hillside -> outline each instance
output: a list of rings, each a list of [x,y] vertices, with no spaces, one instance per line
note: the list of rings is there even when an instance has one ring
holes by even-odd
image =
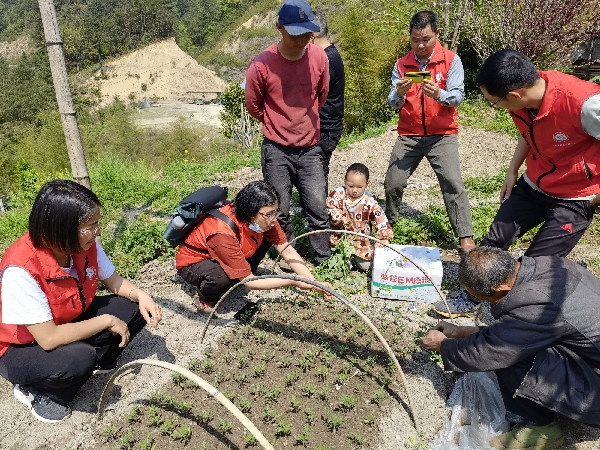
[[[144,98],[173,100],[180,99],[186,99],[191,96],[195,98],[203,98],[198,92],[211,92],[205,96],[209,99],[216,98],[216,92],[222,92],[228,85],[212,71],[201,66],[177,45],[174,37],[148,46],[106,63],[89,81],[93,84],[97,95],[102,103],[110,103],[116,96],[122,100],[139,100]],[[197,94],[188,94],[193,91]]]

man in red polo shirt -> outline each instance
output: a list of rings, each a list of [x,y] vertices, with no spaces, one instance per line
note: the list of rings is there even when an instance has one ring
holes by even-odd
[[[280,197],[280,214],[278,220],[289,241],[295,238],[289,214],[292,185],[298,189],[303,210],[306,214],[311,231],[330,228],[329,219],[325,203],[327,193],[324,166],[325,155],[319,144],[320,132],[319,110],[327,99],[329,84],[329,65],[326,53],[319,46],[309,43],[314,33],[319,31],[320,27],[315,21],[310,5],[304,0],[286,0],[280,7],[277,28],[282,36],[279,42],[270,46],[250,62],[246,74],[246,106],[249,113],[263,124],[262,130],[264,137],[261,160],[264,180],[276,189]],[[309,236],[314,252],[314,259],[317,264],[330,257],[329,236],[326,232]]]

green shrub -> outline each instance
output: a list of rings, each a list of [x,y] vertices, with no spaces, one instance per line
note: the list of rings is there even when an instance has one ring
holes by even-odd
[[[127,224],[122,220],[114,237],[110,240],[103,240],[104,246],[109,257],[115,266],[118,273],[126,277],[134,277],[137,272],[146,262],[150,261],[167,252],[170,248],[168,244],[163,237],[166,224],[162,221],[157,221],[146,214],[142,214],[133,221]]]
[[[478,93],[465,99],[458,108],[459,116],[459,125],[475,127],[491,131],[503,132],[511,135],[517,137],[519,133],[510,116],[507,110],[502,108],[491,108],[481,93]]]

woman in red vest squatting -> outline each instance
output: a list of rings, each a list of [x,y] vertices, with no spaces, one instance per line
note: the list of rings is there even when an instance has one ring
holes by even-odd
[[[190,233],[180,247],[176,256],[176,267],[184,280],[197,288],[199,298],[197,304],[198,312],[204,315],[210,314],[215,304],[226,291],[240,280],[251,278],[272,244],[299,277],[315,280],[303,260],[292,246],[287,246],[287,238],[277,220],[279,212],[279,195],[271,185],[262,181],[254,181],[247,185],[238,193],[233,202],[220,208],[220,212],[226,215],[233,223],[229,225],[217,217],[207,216]],[[325,293],[312,285],[294,280],[273,278],[250,281],[244,285],[250,289],[270,289],[288,286]],[[238,227],[239,237],[232,228]],[[322,284],[331,287],[327,282]]]
[[[95,238],[99,235],[100,203],[96,195],[85,187],[68,180],[57,180],[46,183],[38,194],[29,217],[29,231],[16,241],[5,253],[0,263],[0,375],[13,384],[15,398],[27,406],[38,420],[49,423],[59,422],[70,416],[71,410],[68,405],[80,388],[92,374],[114,368],[116,360],[129,341],[149,322],[155,328],[161,320],[160,308],[149,295],[118,274]],[[99,280],[115,295],[96,296]]]

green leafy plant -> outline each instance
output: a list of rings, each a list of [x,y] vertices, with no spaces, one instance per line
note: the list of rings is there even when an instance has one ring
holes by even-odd
[[[169,435],[172,431],[175,425],[175,419],[171,418],[167,419],[165,419],[163,423],[160,425],[159,430],[163,435]]]
[[[259,444],[257,440],[252,434],[248,434],[244,440],[245,447],[253,447]]]
[[[265,363],[261,363],[261,364],[254,366],[253,372],[254,370],[254,376],[260,378],[265,374],[266,370],[266,365]]]
[[[135,404],[132,409],[130,413],[127,416],[127,421],[131,423],[134,422],[138,422],[140,419],[142,412],[139,405]]]
[[[349,440],[353,443],[359,446],[362,446],[366,442],[366,438],[362,435],[358,433],[354,432],[352,432],[348,437]]]
[[[294,436],[295,441],[296,445],[300,445],[305,446],[308,444],[310,437],[310,426],[306,424],[302,431]]]
[[[276,429],[276,435],[279,436],[286,436],[291,434],[292,427],[288,420],[281,416],[277,422]]]
[[[371,402],[375,404],[379,405],[381,401],[384,397],[384,389],[382,385],[375,393],[371,399]]]
[[[292,412],[297,412],[300,410],[301,406],[301,404],[297,397],[293,395],[291,398],[290,403],[291,408]]]
[[[219,430],[223,433],[230,433],[232,428],[232,422],[227,420],[220,417],[218,417],[219,425]]]
[[[263,421],[270,423],[272,423],[275,419],[276,413],[275,409],[270,406],[266,405],[263,411]]]
[[[338,242],[336,246],[331,251],[331,256],[320,264],[313,272],[313,274],[317,280],[329,282],[335,285],[340,279],[344,279],[348,276],[350,269],[350,263],[355,253],[354,248],[347,237],[343,236]]]
[[[151,433],[147,433],[146,438],[138,443],[140,450],[156,450],[156,445],[154,444],[154,440],[151,436]]]
[[[239,399],[240,410],[245,413],[246,413],[250,412],[252,405],[250,401],[246,398],[242,396],[240,396]]]
[[[314,384],[309,382],[309,383],[302,387],[303,394],[307,397],[309,397],[309,398],[313,396],[316,390],[316,388]]]
[[[189,443],[192,434],[190,425],[185,425],[176,429],[171,435],[172,438],[179,441],[185,445]]]
[[[347,412],[351,410],[355,406],[359,399],[360,398],[348,395],[344,395],[340,400],[338,403],[338,407],[342,410]]]
[[[330,413],[325,419],[326,424],[330,431],[335,432],[341,427],[345,420],[343,417],[338,415],[334,413]]]

